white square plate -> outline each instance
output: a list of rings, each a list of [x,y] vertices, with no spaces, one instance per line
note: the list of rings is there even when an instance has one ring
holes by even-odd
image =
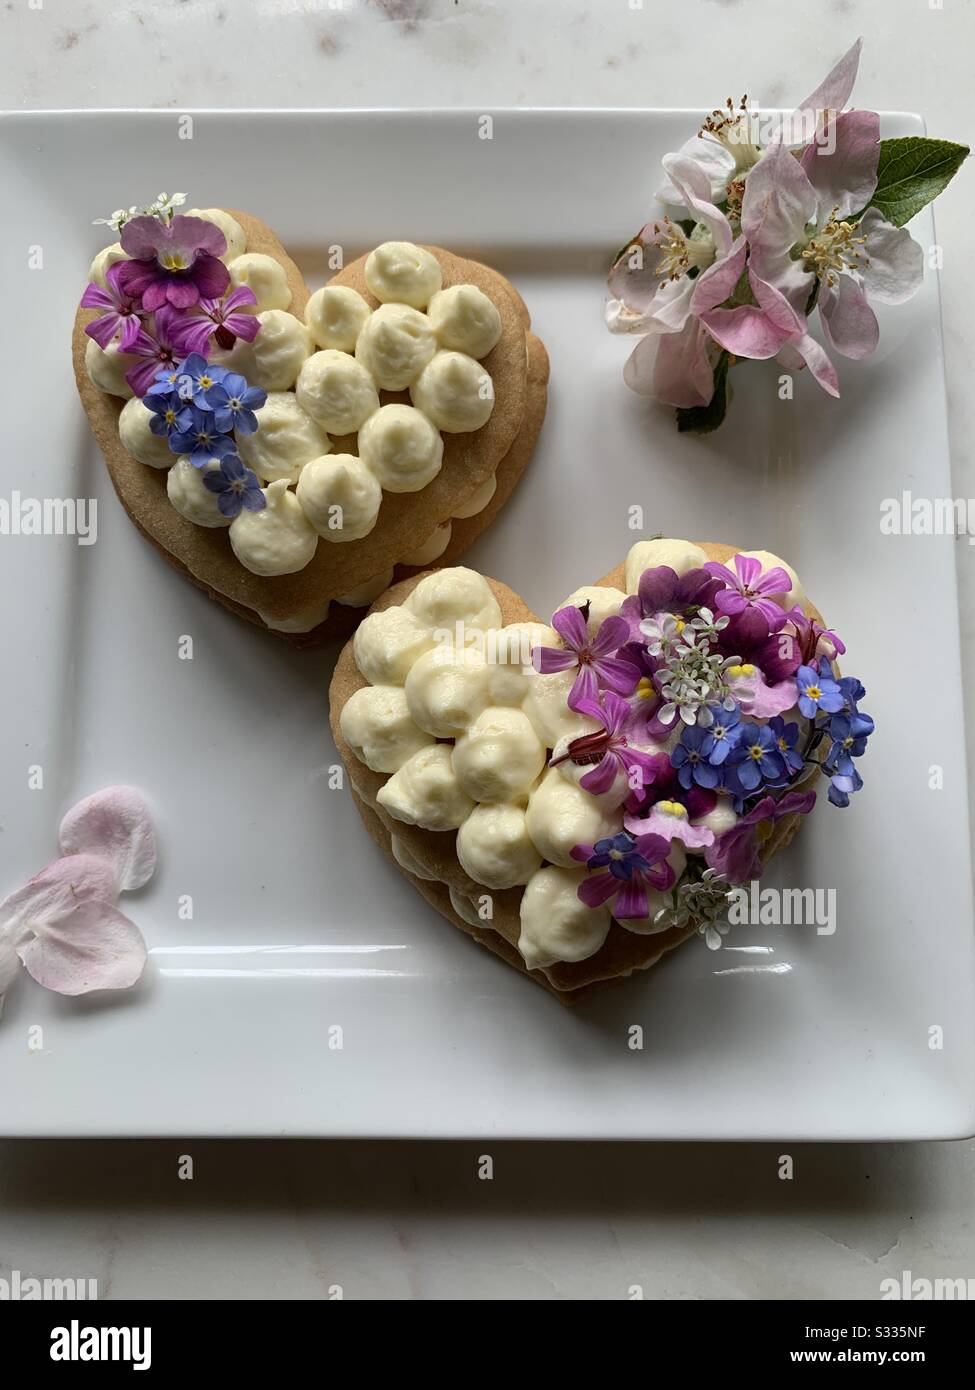
[[[3,680],[0,686],[0,809],[3,893],[54,856],[57,818],[76,797],[116,780],[139,784],[157,805],[162,862],[151,889],[124,904],[153,947],[145,982],[115,999],[61,1000],[23,977],[10,994],[0,1029],[0,1126],[5,1134],[456,1136],[856,1139],[950,1138],[972,1133],[975,971],[954,562],[951,539],[881,535],[883,497],[950,495],[937,279],[930,273],[915,301],[883,315],[881,348],[869,363],[841,365],[844,400],[835,403],[802,378],[794,403],[779,402],[771,364],[743,371],[726,428],[705,440],[678,436],[668,415],[627,392],[620,375],[629,344],[610,338],[601,324],[606,260],[651,214],[660,156],[683,141],[697,118],[685,112],[496,112],[489,141],[477,113],[195,113],[189,140],[175,113],[23,113],[0,123],[0,172],[5,208],[2,495],[98,497],[98,544],[81,548],[70,537],[0,537]],[[136,533],[118,503],[76,397],[68,355],[72,317],[99,234],[90,219],[164,190],[186,189],[193,204],[242,206],[270,222],[314,282],[335,243],[351,258],[389,236],[433,241],[497,264],[521,289],[553,361],[549,414],[539,448],[519,491],[467,562],[512,584],[541,614],[621,561],[633,539],[628,508],[643,505],[646,533],[723,540],[784,555],[848,645],[847,669],[864,679],[878,730],[863,766],[867,787],[845,813],[822,804],[769,881],[836,889],[837,930],[741,928],[714,954],[698,938],[658,968],[570,1012],[436,917],[372,847],[345,792],[328,790],[327,683],[335,651],[300,654],[236,621],[181,579]],[[885,134],[918,132],[917,117],[887,118]],[[28,791],[28,766],[43,766],[44,790]],[[43,1025],[43,1049],[28,1050],[27,1029]],[[944,767],[944,790],[928,790],[931,765]],[[178,659],[178,638],[193,636],[194,660]],[[643,1025],[643,1050],[628,1047],[631,1025]],[[934,224],[925,214],[915,235],[931,244]],[[193,920],[179,919],[181,896],[192,896]],[[333,1024],[343,1028],[342,1050],[328,1046]],[[933,1026],[944,1029],[944,1048],[928,1046]]]

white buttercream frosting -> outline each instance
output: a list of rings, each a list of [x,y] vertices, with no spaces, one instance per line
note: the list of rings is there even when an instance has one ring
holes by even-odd
[[[340,718],[341,732],[358,758],[374,771],[382,773],[394,773],[420,749],[433,743],[433,739],[415,724],[410,714],[404,690],[399,686],[377,686],[367,685],[354,692],[344,704]]]
[[[477,715],[464,734],[457,738],[454,753],[454,768],[463,789],[475,800],[481,802],[512,801],[527,795],[541,772],[546,760],[546,751],[523,710],[508,706],[489,706]]]
[[[443,350],[436,353],[409,388],[413,404],[429,416],[438,429],[448,433],[469,432],[481,428],[491,416],[494,404],[493,381],[487,369],[473,358],[463,353]]]
[[[266,310],[276,309],[287,310],[291,304],[292,294],[284,267],[272,257],[262,253],[246,252],[230,260],[228,268],[233,286],[247,285],[255,295],[256,303],[253,307],[254,312],[260,313]]]
[[[487,705],[488,691],[488,667],[482,654],[470,647],[457,648],[450,643],[441,643],[418,657],[405,680],[406,696],[413,719],[420,727],[438,738],[451,738],[465,731]]]
[[[123,407],[119,417],[119,434],[122,445],[137,461],[151,467],[163,469],[172,467],[177,457],[169,447],[167,436],[154,434],[149,426],[153,416],[140,398],[131,397]]]
[[[372,376],[380,388],[391,391],[405,390],[417,377],[437,351],[437,341],[426,315],[404,303],[385,303],[372,313],[363,326],[355,345],[355,357]]]
[[[549,768],[531,794],[528,804],[527,819],[529,834],[546,861],[566,867],[573,867],[577,862],[571,856],[571,851],[576,845],[592,843],[615,833],[619,830],[619,818],[586,792],[561,776],[557,768]]]
[[[434,640],[430,628],[406,607],[394,606],[367,615],[355,631],[353,651],[357,667],[365,678],[373,684],[390,684],[403,685],[412,667],[419,657],[433,648]]]
[[[382,244],[370,253],[365,262],[364,275],[369,290],[381,303],[396,301],[423,310],[442,285],[442,272],[438,261],[432,253],[410,242],[389,241]]]
[[[101,249],[95,256],[90,265],[88,279],[103,288],[106,288],[106,274],[113,264],[128,258],[119,241]]]
[[[619,615],[621,607],[627,596],[620,590],[609,586],[591,585],[578,588],[557,606],[557,610],[566,607],[573,606],[583,608],[585,604],[589,603],[588,630],[593,635],[607,617]]]
[[[199,470],[185,457],[176,460],[170,469],[166,480],[168,497],[175,510],[186,519],[197,525],[210,528],[229,527],[232,519],[222,515],[218,506],[218,495],[205,487],[203,480],[205,473],[220,469],[214,462]]]
[[[490,699],[493,704],[519,706],[523,704],[535,675],[531,662],[532,649],[537,646],[560,646],[560,640],[555,630],[540,622],[527,621],[508,624],[492,633],[488,646]],[[532,723],[538,733],[538,725]]]
[[[443,458],[443,439],[426,415],[411,406],[396,403],[383,406],[366,419],[358,433],[359,455],[373,473],[384,490],[395,493],[415,492],[423,488],[440,472]]]
[[[303,569],[313,558],[318,542],[318,535],[307,520],[297,499],[284,480],[277,480],[264,489],[266,506],[258,511],[242,510],[232,523],[230,529],[230,540],[235,554],[242,565],[251,572],[265,577],[293,573]]]
[[[512,801],[477,805],[458,830],[456,849],[461,868],[473,879],[489,888],[500,890],[525,884],[542,864],[542,858],[529,836],[524,807]]]
[[[269,392],[265,405],[256,412],[259,425],[258,430],[248,435],[237,432],[237,446],[240,457],[263,481],[271,482],[283,479],[292,482],[297,480],[302,468],[310,461],[328,453],[331,446],[327,435],[301,407],[292,391]]]
[[[243,375],[250,384],[269,392],[290,391],[294,386],[303,365],[315,350],[310,331],[296,316],[282,309],[268,309],[257,314],[261,327],[253,342],[238,338],[231,350],[219,358],[221,365]]]
[[[464,627],[480,631],[500,627],[502,618],[500,606],[485,578],[477,572],[467,567],[457,566],[438,571],[421,579],[406,599],[404,606],[430,628],[455,634],[458,622]]]
[[[337,597],[337,602],[346,606],[355,607],[367,607],[390,586],[394,577],[394,569],[390,568],[374,578]]]
[[[625,578],[627,593],[632,594],[637,593],[640,577],[646,569],[667,565],[680,576],[706,563],[708,557],[701,548],[688,541],[661,538],[637,542],[629,551],[625,566]]]
[[[125,380],[125,372],[137,364],[139,359],[131,354],[119,352],[118,343],[110,343],[108,349],[102,349],[94,340],[88,336],[85,349],[85,367],[87,375],[96,388],[106,393],[127,399],[134,396],[133,390]]]
[[[318,348],[354,352],[358,337],[371,312],[370,307],[364,298],[355,290],[347,286],[329,285],[314,292],[309,298],[305,312],[305,321]]]
[[[375,383],[367,370],[349,354],[332,349],[326,349],[315,353],[304,362],[297,379],[296,393],[299,404],[329,433],[335,435],[349,435],[357,432],[370,415],[380,407]]]
[[[462,352],[474,358],[485,357],[501,338],[502,322],[498,309],[483,291],[471,284],[458,284],[440,291],[431,298],[427,311],[428,319],[441,347]]]
[[[331,454],[309,461],[302,470],[297,487],[298,503],[310,523],[323,538],[334,543],[348,542],[360,539],[371,532],[376,524],[382,499],[382,492],[374,476],[356,456],[345,454]]]
[[[391,834],[391,850],[394,858],[400,866],[415,877],[428,881],[439,882],[438,875],[430,871],[417,857],[399,835]]]
[[[431,831],[456,830],[474,809],[474,803],[461,789],[452,767],[452,748],[446,743],[434,743],[416,752],[391,776],[377,794],[378,804],[397,820]]]
[[[589,908],[578,897],[577,890],[586,875],[584,870],[549,866],[539,869],[529,880],[521,899],[518,949],[530,969],[544,969],[562,961],[569,962],[584,960],[596,953],[604,943],[611,924],[609,911],[605,907]]]
[[[497,489],[497,480],[496,475],[492,473],[487,480],[470,495],[466,502],[456,505],[454,509],[454,520],[467,519],[479,514],[486,508],[493,498]]]

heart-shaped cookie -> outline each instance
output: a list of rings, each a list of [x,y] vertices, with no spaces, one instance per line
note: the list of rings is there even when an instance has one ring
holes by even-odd
[[[824,773],[830,778],[829,800],[842,806],[862,783],[851,761],[862,753],[873,722],[857,708],[863,686],[835,672],[841,641],[826,629],[790,567],[768,552],[739,552],[726,544],[655,540],[635,544],[624,565],[567,598],[548,626],[507,586],[458,567],[399,582],[376,603],[340,656],[330,689],[331,727],[366,828],[418,891],[450,921],[568,1003],[600,984],[648,967],[700,930],[714,946],[734,888],[757,878],[772,855],[789,843],[816,797],[812,787]]]
[[[314,296],[272,230],[246,212],[209,209],[168,225],[210,224],[220,230],[231,293],[243,286],[255,302],[237,309],[262,325],[252,343],[229,331],[217,304],[205,363],[267,395],[253,413],[257,429],[245,430],[246,411],[233,417],[233,452],[225,463],[219,455],[181,456],[178,448],[190,435],[134,399],[125,374],[142,359],[121,350],[119,336],[103,348],[85,330],[102,316],[126,312],[125,294],[150,276],[116,285],[119,264],[127,260],[121,244],[100,253],[92,268],[94,295],[76,317],[72,351],[79,394],[121,502],[140,531],[186,576],[235,613],[302,646],[351,630],[373,600],[394,579],[458,557],[503,507],[531,456],[545,413],[548,359],[519,294],[497,271],[439,248],[389,242],[343,268]],[[211,398],[195,379],[175,404],[192,407],[201,431],[216,417],[196,410]],[[122,240],[159,240],[152,226],[122,229]],[[174,331],[172,358],[185,357]],[[176,315],[199,315],[210,300]],[[145,398],[160,407],[152,384]]]

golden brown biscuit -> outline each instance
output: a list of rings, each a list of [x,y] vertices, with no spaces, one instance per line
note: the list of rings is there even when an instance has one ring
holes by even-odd
[[[275,626],[314,611],[380,576],[421,545],[496,473],[499,487],[486,511],[458,525],[449,550],[453,558],[492,520],[528,462],[544,416],[547,361],[541,343],[528,332],[528,314],[520,295],[498,272],[437,247],[428,247],[440,263],[445,287],[460,283],[474,283],[492,299],[500,314],[503,329],[498,344],[482,359],[494,383],[495,405],[487,424],[468,434],[444,434],[444,463],[438,475],[418,493],[384,493],[375,529],[360,540],[336,544],[320,540],[313,560],[298,573],[267,578],[251,573],[234,557],[225,528],[210,529],[195,525],[175,511],[166,494],[166,471],[141,465],[125,451],[118,436],[118,418],[124,402],[95,388],[85,371],[86,325],[95,311],[77,311],[72,346],[76,382],[89,422],[105,457],[116,492],[134,524],[176,568],[230,610],[302,646],[348,630],[366,610],[330,611],[330,619],[311,632],[279,632]],[[248,250],[270,255],[283,266],[293,298],[289,311],[302,317],[309,293],[300,272],[270,228],[249,214],[228,209],[245,230]],[[375,307],[364,281],[364,256],[335,275],[330,283],[355,288]],[[355,452],[355,435],[331,438],[333,453]],[[380,392],[381,403],[409,402],[408,392]]]
[[[336,745],[348,772],[354,798],[369,833],[418,891],[447,919],[568,1004],[589,994],[596,986],[648,968],[697,932],[696,922],[650,935],[634,934],[613,921],[604,945],[593,955],[579,962],[561,962],[542,970],[529,970],[517,948],[521,929],[519,909],[523,888],[493,890],[493,926],[475,927],[459,916],[450,903],[449,888],[475,899],[489,890],[463,872],[456,851],[456,832],[429,831],[394,819],[377,803],[378,792],[389,778],[360,762],[343,736],[340,724],[342,710],[353,693],[368,684],[356,665],[352,642],[347,643],[339,657],[330,688],[330,724]],[[515,592],[497,580],[486,580],[501,608],[503,624],[541,620]],[[802,819],[799,815],[782,816],[761,848],[764,863],[792,840]],[[402,604],[424,575],[417,575],[390,588],[372,607],[374,612]],[[394,833],[415,861],[432,875],[432,882],[406,872],[392,854],[391,837]],[[738,548],[721,543],[697,541],[711,560],[729,562]],[[626,589],[623,564],[598,581],[599,586]],[[821,622],[821,614],[808,602],[803,606],[807,615]],[[813,769],[808,785],[818,777],[818,769]]]

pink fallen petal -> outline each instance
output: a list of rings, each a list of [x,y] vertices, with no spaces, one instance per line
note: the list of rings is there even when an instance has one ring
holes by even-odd
[[[34,929],[34,924],[47,924],[63,918],[82,902],[93,899],[114,904],[119,893],[115,868],[108,859],[90,854],[73,854],[52,862],[0,903],[0,931],[7,930],[18,945],[26,932]]]
[[[879,324],[861,289],[849,275],[841,275],[836,286],[823,291],[819,306],[825,335],[830,345],[842,355],[852,359],[862,359],[873,353],[879,341]]]
[[[19,948],[19,955],[29,973],[40,985],[65,995],[74,996],[98,990],[128,988],[140,978],[147,959],[146,945],[137,927],[112,905],[88,900],[80,904],[59,921],[47,926]]]
[[[828,119],[817,136],[802,153],[801,165],[817,194],[823,221],[835,209],[840,219],[859,212],[867,206],[876,188],[879,153],[879,116],[875,111],[855,110]]]
[[[114,864],[120,888],[124,890],[141,887],[152,877],[156,862],[155,837],[148,807],[141,793],[133,787],[113,786],[86,797],[69,810],[61,822],[58,841],[64,854],[91,853],[108,859]]]

